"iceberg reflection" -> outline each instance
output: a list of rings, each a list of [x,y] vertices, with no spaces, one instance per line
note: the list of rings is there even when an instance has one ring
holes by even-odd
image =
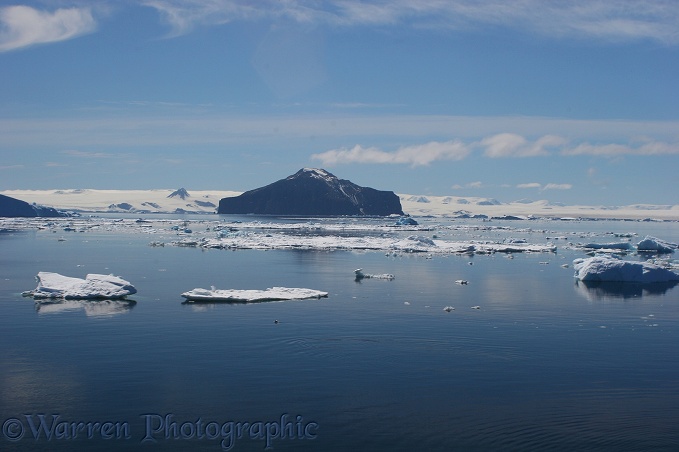
[[[664,295],[667,291],[675,287],[679,282],[675,281],[650,283],[611,282],[597,281],[586,281],[576,280],[575,285],[579,294],[590,301],[600,301],[614,299],[626,299],[646,297],[652,297]]]
[[[84,310],[87,317],[107,317],[127,313],[136,305],[136,301],[132,300],[43,300],[35,302],[36,311],[40,314],[57,314],[71,311]]]

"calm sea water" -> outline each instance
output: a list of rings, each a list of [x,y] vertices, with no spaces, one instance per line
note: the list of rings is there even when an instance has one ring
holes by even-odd
[[[0,233],[0,423],[0,450],[265,450],[267,444],[275,450],[371,451],[392,450],[678,450],[679,438],[679,287],[608,286],[589,288],[574,281],[571,268],[561,267],[584,253],[562,247],[555,253],[473,256],[387,256],[380,252],[357,252],[225,250],[146,246],[154,238],[144,234],[96,232],[67,233],[63,242],[47,231],[29,231]],[[138,290],[133,303],[113,306],[98,301],[39,306],[20,292],[35,288],[35,276],[41,270],[82,277],[87,273],[114,273],[132,282]],[[677,223],[603,222],[497,223],[514,229],[481,233],[444,232],[459,239],[475,234],[521,237],[543,243],[546,236],[577,231],[649,234],[677,242],[679,234]],[[328,299],[248,304],[183,304],[180,294],[194,287],[258,289],[275,286],[302,287],[329,291]],[[374,273],[393,273],[396,279],[353,281],[353,269]],[[516,232],[526,226],[541,232]],[[469,285],[454,284],[457,279],[469,280]],[[603,234],[598,241],[615,241]]]

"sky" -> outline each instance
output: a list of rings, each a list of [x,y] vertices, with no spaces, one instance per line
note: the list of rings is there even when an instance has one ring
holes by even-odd
[[[284,178],[304,167],[318,167],[363,186],[409,194],[495,198],[500,201],[535,200],[591,205],[679,204],[679,3],[675,0],[417,0],[89,0],[1,1],[0,6],[0,190],[89,188],[124,189],[250,190]]]

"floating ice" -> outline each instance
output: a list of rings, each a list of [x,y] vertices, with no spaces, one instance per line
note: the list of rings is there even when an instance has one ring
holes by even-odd
[[[461,280],[456,280],[455,283],[461,285],[467,285],[469,281],[465,280],[459,279]]]
[[[395,276],[391,274],[367,274],[363,273],[362,269],[359,268],[354,271],[355,275],[355,278],[357,281],[365,278],[366,279],[381,279],[392,280],[396,277]]]
[[[582,247],[589,249],[606,250],[630,250],[634,247],[628,242],[618,242],[616,243],[609,243],[605,244],[591,243],[586,244]]]
[[[451,306],[447,306],[442,309],[446,312],[450,312],[454,310],[455,310],[455,308]]]
[[[679,248],[679,245],[661,240],[651,236],[647,236],[637,244],[637,250],[646,252],[667,253],[673,253],[675,249]]]
[[[231,289],[221,290],[212,288],[211,290],[206,289],[196,288],[192,290],[181,294],[189,302],[212,302],[216,301],[227,302],[253,302],[276,301],[292,300],[311,299],[317,299],[329,296],[327,292],[310,289],[299,288],[273,287],[265,290],[241,290]]]
[[[626,261],[615,258],[600,256],[584,259],[577,259],[572,262],[575,270],[575,278],[584,281],[608,281],[621,282],[650,283],[674,281],[679,281],[679,274],[673,271],[651,263]]]
[[[410,217],[402,217],[400,218],[399,218],[395,224],[395,225],[399,226],[406,225],[418,225],[417,221]]]
[[[36,278],[38,281],[38,285],[36,289],[32,291],[27,291],[22,294],[25,296],[30,296],[36,299],[52,299],[56,298],[71,299],[120,299],[137,292],[136,288],[130,283],[116,276],[111,275],[91,274],[86,275],[85,279],[69,277],[57,273],[47,272],[39,272]]]

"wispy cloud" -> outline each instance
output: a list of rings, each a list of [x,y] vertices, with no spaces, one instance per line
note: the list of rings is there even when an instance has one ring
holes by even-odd
[[[519,184],[515,187],[523,189],[529,189],[538,188],[538,189],[542,188],[542,185],[539,183],[521,183],[523,184]]]
[[[157,10],[172,28],[174,36],[190,32],[195,26],[221,24],[239,20],[286,19],[301,23],[314,23],[338,26],[404,26],[469,30],[487,26],[511,28],[545,36],[620,41],[648,39],[669,44],[679,44],[679,35],[676,31],[679,23],[679,4],[673,1],[649,0],[642,2],[631,0],[583,0],[561,1],[528,0],[510,2],[499,0],[480,1],[476,0],[420,0],[416,2],[409,0],[333,0],[322,2],[311,0],[262,0],[255,2],[248,0],[146,0],[144,4]]]
[[[409,164],[413,166],[428,165],[436,161],[447,160],[462,160],[475,152],[482,152],[483,156],[494,159],[501,158],[528,158],[532,157],[589,155],[605,157],[614,157],[628,155],[638,155],[653,156],[679,154],[679,145],[657,141],[648,141],[642,145],[637,146],[613,143],[594,145],[587,143],[571,145],[567,139],[554,135],[547,135],[531,140],[521,135],[512,133],[501,133],[466,143],[458,139],[444,142],[431,142],[419,145],[406,146],[392,152],[385,151],[376,147],[368,147],[357,145],[350,149],[345,148],[335,149],[320,153],[312,154],[311,158],[329,166],[340,164],[357,163],[388,164]],[[544,186],[536,182],[518,185],[517,188],[564,189],[564,184],[548,184]]]
[[[563,184],[552,183],[548,183],[541,189],[546,190],[569,190],[572,188],[572,184],[562,183]]]
[[[331,150],[318,154],[313,154],[311,158],[322,162],[322,164],[330,166],[345,163],[370,163],[409,164],[413,166],[427,165],[438,160],[463,160],[471,150],[459,140],[443,142],[430,142],[425,144],[402,147],[393,152],[387,152],[375,147],[364,147],[357,145],[350,149],[346,148]]]
[[[484,184],[480,181],[475,181],[473,182],[467,183],[463,185],[457,184],[451,186],[451,189],[456,189],[454,190],[461,189],[466,189],[470,188],[475,189],[483,188]]]
[[[58,9],[53,12],[42,11],[28,6],[18,5],[14,6],[0,7],[0,52],[10,51],[38,44],[42,44],[68,40],[84,34],[90,33],[96,29],[96,23],[89,8],[76,8]]]
[[[532,183],[524,183],[516,185],[516,188],[525,189],[551,190],[568,190],[572,188],[572,184],[568,184],[564,183],[560,184],[554,183],[548,183],[544,185],[534,182]]]
[[[483,139],[480,144],[485,148],[484,155],[491,158],[506,157],[527,157],[544,156],[549,155],[549,149],[561,146],[566,143],[566,139],[553,135],[546,135],[532,142],[530,142],[522,136],[511,133],[502,133]]]
[[[92,152],[76,150],[65,150],[60,153],[73,157],[84,158],[109,158],[120,157],[120,154],[113,154],[98,152]]]
[[[562,154],[567,155],[584,155],[607,156],[638,155],[666,155],[679,154],[679,143],[671,143],[655,141],[650,141],[637,146],[611,143],[607,144],[596,144],[584,143],[574,147],[562,150]]]

